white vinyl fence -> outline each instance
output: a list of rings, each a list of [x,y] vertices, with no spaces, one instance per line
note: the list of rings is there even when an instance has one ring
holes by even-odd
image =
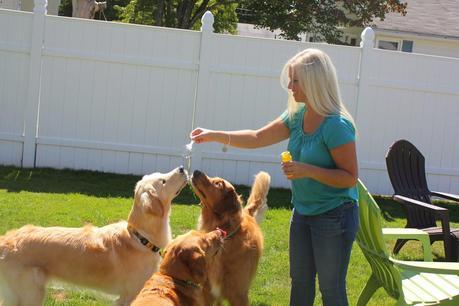
[[[33,13],[0,9],[0,163],[28,167],[87,169],[107,172],[141,174],[157,171],[168,171],[184,162],[182,155],[190,130],[196,126],[230,130],[260,127],[278,116],[285,109],[287,95],[280,87],[279,76],[284,63],[300,50],[313,47],[324,50],[332,59],[337,68],[343,99],[356,120],[358,128],[358,155],[361,177],[374,193],[392,194],[385,164],[385,153],[392,142],[403,137],[414,143],[425,154],[430,188],[459,194],[459,141],[457,117],[459,113],[458,59],[380,50],[373,48],[374,33],[368,28],[363,35],[363,44],[360,48],[343,46],[243,37],[213,33],[213,16],[209,13],[204,14],[202,31],[180,30],[46,15],[46,0],[36,0],[36,5]],[[230,182],[249,185],[259,169],[271,173],[273,186],[288,187],[289,183],[280,172],[279,155],[286,147],[286,142],[271,147],[255,150],[239,150],[232,147],[224,154],[218,144],[194,145],[192,168],[227,178]]]

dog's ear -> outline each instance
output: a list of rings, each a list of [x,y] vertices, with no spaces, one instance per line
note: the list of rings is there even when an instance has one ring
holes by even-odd
[[[221,215],[226,214],[231,214],[236,213],[242,208],[241,204],[241,200],[240,198],[234,189],[228,189],[230,190],[226,190],[222,200],[214,207],[215,212]]]
[[[203,283],[206,279],[207,273],[207,269],[204,251],[188,248],[184,248],[175,246],[171,248],[167,248],[167,253],[160,266],[160,272],[180,279],[194,281],[192,282]]]
[[[191,252],[187,252],[187,253],[184,259],[186,263],[187,268],[188,268],[193,279],[195,281],[198,283],[203,283],[206,279],[207,270],[204,251],[201,250],[197,251],[195,250]]]
[[[134,191],[134,195],[136,195],[137,197],[140,188],[142,184],[141,181],[138,181],[135,186]]]
[[[164,209],[162,204],[157,194],[152,190],[147,190],[149,191],[144,192],[141,196],[142,207],[146,213],[148,213],[152,214],[156,216],[163,217],[164,215]]]

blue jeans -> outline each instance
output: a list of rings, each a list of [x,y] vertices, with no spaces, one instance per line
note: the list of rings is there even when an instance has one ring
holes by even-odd
[[[336,208],[316,216],[307,216],[301,215],[294,209],[291,217],[289,249],[290,261],[290,274],[292,281],[290,300],[290,306],[312,306],[315,298],[315,280],[317,274],[319,282],[319,288],[322,295],[323,305],[337,306],[348,305],[346,289],[346,276],[352,247],[358,228],[358,205],[354,202],[346,202]]]

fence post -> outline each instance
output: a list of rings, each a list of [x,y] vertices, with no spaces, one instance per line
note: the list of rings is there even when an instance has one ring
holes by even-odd
[[[25,119],[22,167],[35,167],[36,141],[38,126],[39,102],[40,98],[41,76],[42,48],[43,48],[44,32],[45,17],[47,13],[47,0],[34,0],[33,18],[32,25],[32,38],[30,50],[30,57],[27,100],[25,111]]]
[[[366,27],[363,31],[361,35],[361,40],[360,44],[361,52],[359,67],[359,72],[357,84],[357,91],[356,106],[355,117],[354,119],[358,127],[359,105],[361,101],[365,97],[369,97],[364,94],[368,91],[369,71],[370,67],[367,63],[370,57],[372,50],[374,46],[374,40],[375,36],[374,32],[371,27]]]
[[[199,59],[199,65],[193,109],[192,122],[192,129],[196,128],[198,112],[199,108],[198,105],[200,101],[204,101],[208,89],[208,85],[210,81],[210,55],[213,31],[214,17],[210,11],[206,11],[206,12],[201,19],[202,24],[201,29],[201,37]],[[196,169],[201,169],[202,159],[202,150],[200,145],[193,147],[193,154],[191,160],[191,168]]]
[[[374,58],[374,41],[375,35],[373,30],[369,26],[363,30],[361,35],[359,72],[358,70],[357,85],[356,110],[354,119],[358,129],[362,129],[366,125],[368,120],[372,120],[368,116],[368,107],[371,102],[372,94],[370,86],[371,77],[373,76],[372,69],[374,69],[372,56]],[[365,177],[364,171],[360,170],[366,169],[365,160],[368,156],[366,152],[368,151],[368,147],[371,143],[368,137],[368,133],[360,132],[359,140],[357,142],[357,149],[360,160],[359,161],[359,167],[360,165],[359,173],[361,173],[362,179],[367,182],[367,187],[371,190],[378,190],[378,186],[375,186],[374,181],[369,178]]]

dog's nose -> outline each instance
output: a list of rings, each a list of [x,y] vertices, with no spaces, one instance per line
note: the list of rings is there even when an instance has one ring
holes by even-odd
[[[182,173],[180,174],[184,173],[184,168],[185,167],[181,166],[179,168],[179,173]]]
[[[197,177],[203,174],[201,171],[197,170],[196,169],[193,173],[193,177]]]

